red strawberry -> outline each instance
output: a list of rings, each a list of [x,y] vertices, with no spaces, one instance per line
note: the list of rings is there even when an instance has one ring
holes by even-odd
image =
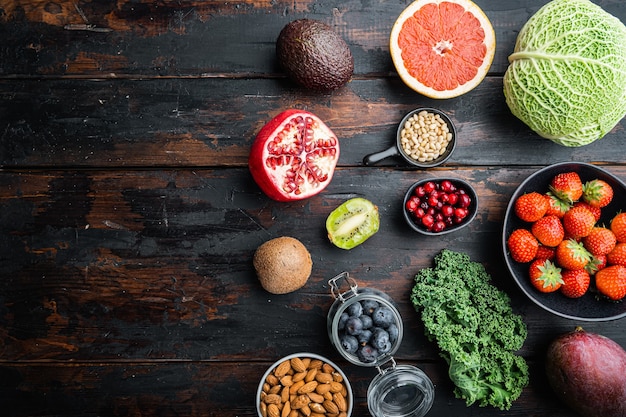
[[[583,193],[583,185],[579,175],[575,172],[564,172],[556,175],[552,180],[549,187],[551,192],[562,201],[572,204],[574,202],[580,199]]]
[[[615,301],[620,300],[626,296],[626,267],[621,265],[614,265],[612,266],[608,266],[600,271],[597,272],[595,276],[596,286],[597,290],[602,294]]]
[[[587,203],[582,201],[577,201],[579,202],[574,203],[573,207],[584,207],[586,208],[593,213],[594,217],[597,223],[600,220],[602,212],[600,207],[595,207]]]
[[[591,261],[592,256],[585,248],[582,243],[578,242],[573,239],[565,239],[557,247],[555,256],[556,264],[563,268],[575,270],[578,269],[582,269]]]
[[[555,256],[555,248],[542,245],[539,245],[535,259],[541,259],[554,260]]]
[[[613,250],[616,245],[616,239],[615,235],[611,230],[604,227],[594,227],[588,235],[582,239],[582,241],[586,249],[594,256],[602,255],[606,255]]]
[[[593,228],[596,222],[595,218],[592,212],[585,208],[580,206],[578,207],[573,207],[563,216],[563,224],[566,234],[567,235],[572,238],[577,239],[587,236]]]
[[[549,260],[543,259],[536,259],[531,264],[529,268],[529,273],[531,282],[535,288],[541,292],[546,293],[557,291],[563,283],[561,276],[561,270]]]
[[[614,194],[613,189],[607,182],[599,179],[595,179],[585,183],[583,186],[583,192],[582,199],[589,204],[596,207],[605,207],[611,202]]]
[[[607,266],[607,256],[605,255],[596,255],[598,256],[593,256],[591,261],[585,266],[585,270],[591,275],[593,275],[599,271]]]
[[[590,275],[586,270],[582,269],[576,270],[564,270],[561,275],[563,283],[560,289],[562,294],[569,298],[578,298],[583,296],[587,291],[590,285]]]
[[[569,210],[571,206],[567,203],[560,200],[553,194],[549,191],[546,195],[548,202],[548,209],[545,215],[554,215],[560,218],[562,218],[565,213]]]
[[[611,220],[610,227],[613,232],[616,236],[618,242],[626,242],[626,213],[622,212],[624,213],[619,213]]]
[[[517,262],[524,263],[532,261],[535,257],[538,249],[539,243],[529,230],[522,228],[513,231],[507,240],[507,244],[511,257]]]
[[[619,265],[626,266],[626,243],[618,243],[607,255],[607,265]]]
[[[543,246],[556,247],[564,239],[564,229],[560,219],[554,215],[548,215],[550,216],[545,216],[533,223],[531,230],[532,233]]]
[[[514,210],[517,216],[522,220],[528,222],[534,222],[543,217],[548,209],[549,204],[546,196],[537,192],[532,192],[519,196],[514,205]]]

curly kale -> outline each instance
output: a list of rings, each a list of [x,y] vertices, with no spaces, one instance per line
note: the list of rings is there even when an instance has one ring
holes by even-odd
[[[449,365],[449,375],[455,386],[454,395],[466,401],[467,406],[477,403],[481,406],[491,406],[507,411],[529,381],[528,365],[522,357],[515,354],[522,346],[527,336],[527,328],[521,317],[513,312],[508,295],[491,284],[491,278],[482,264],[471,261],[468,255],[445,249],[435,256],[435,267],[420,270],[415,277],[415,283],[410,296],[416,311],[421,314],[427,338],[437,344],[441,355]]]

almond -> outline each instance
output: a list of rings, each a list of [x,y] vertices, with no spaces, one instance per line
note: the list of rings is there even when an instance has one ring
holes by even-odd
[[[333,402],[333,401],[325,400],[322,405],[326,412],[330,414],[338,414],[340,410],[339,409],[338,405]]]
[[[276,368],[274,372],[274,375],[279,378],[280,378],[288,373],[291,368],[291,362],[287,360],[279,364]]]
[[[311,400],[312,402],[319,403],[323,403],[325,399],[324,398],[324,397],[316,392],[311,392],[307,394]]]
[[[296,372],[303,372],[307,370],[307,368],[301,359],[297,357],[295,357],[290,360],[291,366],[294,370]]]
[[[295,373],[292,377],[292,380],[294,383],[305,379],[307,372],[306,371],[302,371],[302,372]]]
[[[281,417],[288,417],[291,412],[290,402],[286,402],[283,407],[281,411]]]
[[[292,394],[296,394],[298,391],[305,383],[303,380],[301,380],[296,382],[289,388],[289,392]]]
[[[330,387],[330,391],[333,393],[341,393],[344,388],[343,384],[335,381],[333,381],[329,383]]]
[[[328,384],[333,381],[333,378],[331,374],[327,373],[320,373],[318,372],[315,377],[315,380],[319,382],[321,384]]]
[[[273,386],[279,383],[279,381],[278,377],[272,374],[269,374],[266,379],[266,383],[271,386]]]
[[[309,406],[310,410],[314,413],[318,413],[322,414],[326,412],[326,409],[324,408],[322,404],[316,403],[310,403]]]
[[[293,400],[292,400],[290,405],[292,410],[298,410],[307,405],[310,401],[309,397],[306,395],[299,395]]]
[[[344,396],[336,392],[333,396],[333,401],[337,406],[339,410],[339,411],[346,412],[347,410],[347,404],[346,400]]]
[[[321,360],[317,359],[312,359],[309,365],[309,369],[321,369],[323,364],[323,363]]]
[[[267,408],[267,413],[268,417],[280,417],[280,411],[276,404],[269,404]]]
[[[314,380],[318,370],[314,368],[308,370],[306,375],[304,379],[306,383],[307,382],[310,382]]]
[[[292,376],[290,375],[286,375],[282,377],[279,382],[284,387],[288,387],[294,384],[293,383]]]
[[[330,384],[326,383],[320,383],[316,388],[316,393],[323,395],[330,391]]]
[[[297,393],[300,394],[306,394],[314,391],[319,382],[316,381],[313,381],[306,383],[301,387],[298,389]]]
[[[322,368],[323,372],[331,374],[335,372],[335,370],[331,365],[327,363],[323,363]]]
[[[275,394],[269,394],[267,395],[266,395],[263,401],[264,402],[269,405],[270,404],[280,404],[281,402],[281,398],[279,395]]]

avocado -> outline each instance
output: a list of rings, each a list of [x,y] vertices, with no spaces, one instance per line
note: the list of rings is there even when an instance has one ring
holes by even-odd
[[[276,50],[278,62],[290,78],[303,87],[317,91],[330,91],[338,89],[351,79],[354,69],[354,61],[350,50],[344,39],[327,24],[318,20],[306,19],[299,19],[289,23],[282,29],[276,42]]]

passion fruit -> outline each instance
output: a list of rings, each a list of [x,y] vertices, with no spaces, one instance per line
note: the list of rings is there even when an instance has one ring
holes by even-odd
[[[284,236],[269,240],[258,247],[253,258],[253,265],[259,281],[264,289],[269,292],[275,294],[286,294],[297,290],[304,286],[311,274],[312,268],[312,260],[309,252],[305,246],[297,239],[292,237]]]

